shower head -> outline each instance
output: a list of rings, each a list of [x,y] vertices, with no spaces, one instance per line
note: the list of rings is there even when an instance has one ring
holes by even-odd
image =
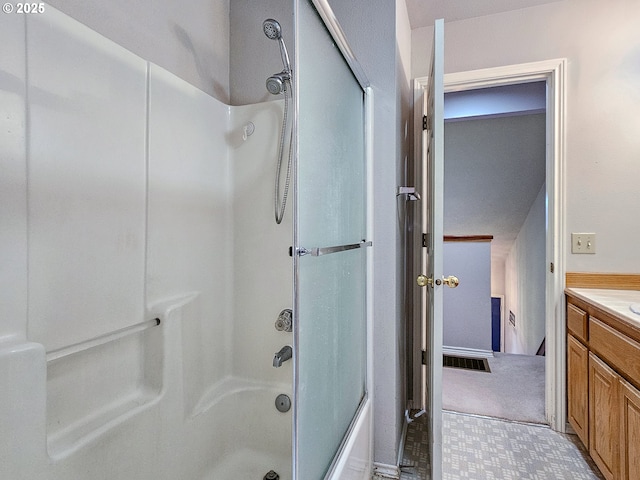
[[[278,40],[282,38],[282,32],[280,24],[276,20],[272,19],[266,19],[263,23],[263,30],[266,36],[270,39],[274,40]]]
[[[281,58],[283,63],[284,69],[285,72],[290,73],[291,69],[290,63],[286,47],[282,35],[282,30],[279,22],[273,19],[266,19],[263,23],[263,30],[268,39],[276,40],[279,42]]]
[[[283,72],[275,74],[269,77],[266,81],[266,87],[270,94],[277,95],[287,91],[286,82],[290,80],[290,76],[288,72],[284,71]]]

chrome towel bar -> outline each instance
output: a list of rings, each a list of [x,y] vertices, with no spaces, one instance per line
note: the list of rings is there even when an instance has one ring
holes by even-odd
[[[316,247],[308,249],[303,247],[298,248],[297,251],[298,256],[310,255],[313,256],[319,256],[342,252],[345,251],[372,246],[372,242],[363,240],[361,242],[352,244],[347,244],[338,246],[324,247]]]

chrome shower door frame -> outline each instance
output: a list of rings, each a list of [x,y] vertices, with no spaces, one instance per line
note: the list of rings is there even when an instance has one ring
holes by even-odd
[[[349,440],[358,429],[358,422],[371,422],[371,408],[364,408],[372,402],[370,388],[373,379],[372,344],[372,249],[373,214],[371,206],[372,178],[372,127],[373,97],[369,82],[361,66],[357,60],[335,15],[326,0],[294,0],[295,48],[294,75],[294,165],[293,170],[294,186],[294,213],[293,244],[294,292],[294,370],[293,389],[294,393],[293,434],[293,478],[298,480],[307,479],[303,457],[301,462],[300,449],[301,445],[300,424],[306,421],[300,414],[300,389],[303,383],[309,380],[308,374],[300,370],[300,323],[305,324],[305,318],[300,319],[301,304],[300,297],[301,261],[319,261],[314,257],[344,258],[348,255],[364,255],[364,279],[362,287],[365,322],[364,340],[364,384],[362,396],[332,459],[326,467],[323,479],[332,478],[341,458],[349,453]],[[363,129],[362,142],[364,167],[363,178],[364,198],[363,202],[364,230],[361,238],[350,238],[341,243],[302,245],[300,239],[300,217],[301,213],[299,197],[305,193],[300,190],[300,84],[300,63],[314,61],[308,57],[301,59],[300,36],[306,33],[301,30],[300,19],[301,8],[309,8],[310,4],[315,9],[333,43],[338,49],[351,74],[358,84],[362,97],[362,111]],[[368,427],[366,440],[370,458],[372,455],[372,429]],[[321,91],[318,95],[332,95],[331,91]],[[304,254],[310,254],[303,260]]]

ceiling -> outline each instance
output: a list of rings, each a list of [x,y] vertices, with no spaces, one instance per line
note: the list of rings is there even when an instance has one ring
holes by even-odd
[[[444,18],[446,22],[461,20],[476,17],[488,15],[550,3],[556,2],[562,0],[405,0],[407,7],[412,29],[433,25],[435,19]]]

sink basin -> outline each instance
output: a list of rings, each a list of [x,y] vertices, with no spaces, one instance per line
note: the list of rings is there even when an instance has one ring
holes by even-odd
[[[634,313],[640,315],[640,303],[634,303],[636,304],[631,304],[629,308]]]

